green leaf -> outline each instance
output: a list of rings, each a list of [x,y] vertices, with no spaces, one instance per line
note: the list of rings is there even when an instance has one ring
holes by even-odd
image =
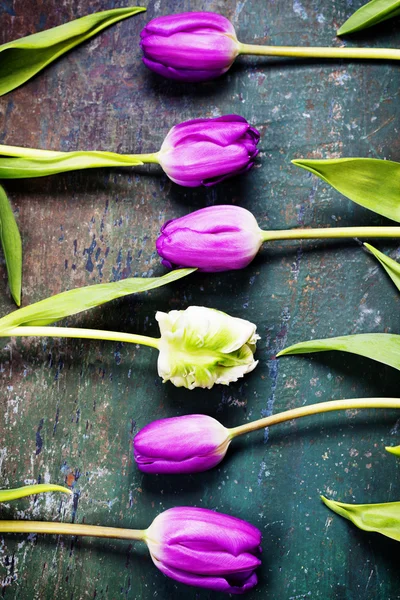
[[[360,529],[366,531],[379,533],[396,541],[400,541],[400,502],[396,502],[377,504],[363,504],[359,505],[353,504],[346,504],[334,501],[321,496],[322,501],[334,512],[351,521]]]
[[[7,490],[0,490],[0,502],[6,502],[32,495],[49,492],[61,492],[72,495],[72,491],[62,486],[49,484],[38,484],[34,485],[29,485],[19,488]]]
[[[340,28],[337,32],[338,36],[349,34],[372,26],[382,22],[386,20],[400,15],[400,0],[372,0],[364,5],[354,13],[351,16]]]
[[[400,290],[400,264],[386,255],[379,251],[371,245],[365,242],[364,245],[378,260],[392,279],[398,289]]]
[[[21,326],[44,326],[57,321],[65,317],[76,314],[129,294],[138,293],[154,289],[171,283],[195,271],[197,269],[181,269],[170,272],[161,277],[149,278],[130,278],[117,282],[93,285],[70,290],[53,296],[15,311],[0,319],[0,331],[5,331],[10,328]]]
[[[277,354],[277,357],[287,355],[329,351],[333,350],[338,351],[342,351],[366,357],[400,370],[400,335],[375,333],[377,334],[360,334],[301,342],[288,347]]]
[[[0,185],[0,238],[5,258],[9,284],[11,294],[18,307],[21,303],[22,262],[22,245],[19,231],[12,209],[5,192]]]
[[[132,155],[125,155],[103,151],[49,152],[50,156],[43,156],[39,154],[35,157],[6,157],[2,156],[3,148],[0,144],[0,179],[7,179],[41,177],[70,171],[93,168],[108,167],[126,167],[142,165],[142,161]],[[36,151],[39,153],[43,151]]]
[[[388,452],[397,456],[400,456],[400,446],[389,446],[385,448]]]
[[[113,24],[146,10],[140,7],[129,7],[116,9],[95,13],[54,28],[19,39],[0,46],[0,96],[9,92],[24,83],[60,56]]]
[[[400,223],[400,163],[372,158],[343,158],[341,159],[311,160],[303,159],[293,160],[292,163],[309,171],[322,179],[351,200],[366,208]]]

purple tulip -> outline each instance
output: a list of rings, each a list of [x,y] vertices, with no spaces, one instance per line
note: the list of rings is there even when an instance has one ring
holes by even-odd
[[[158,17],[149,22],[141,33],[141,48],[144,54],[143,62],[148,68],[165,77],[176,80],[190,82],[197,82],[215,78],[225,73],[231,66],[238,54],[239,46],[234,27],[229,20],[221,15],[210,12],[190,12]]]
[[[208,470],[217,465],[224,457],[230,443],[229,431],[213,418],[205,415],[189,415],[186,416],[157,420],[144,427],[136,436],[134,440],[134,457],[140,470],[147,473],[191,473]]]
[[[158,154],[158,161],[170,179],[176,183],[188,187],[211,186],[229,177],[246,172],[251,168],[258,153],[257,147],[260,137],[259,132],[242,117],[237,115],[229,115],[211,119],[199,119],[187,121],[173,127],[167,135]]]
[[[218,205],[198,210],[185,216],[167,222],[161,229],[161,233],[156,243],[157,250],[162,259],[163,264],[168,267],[195,267],[204,272],[214,272],[240,269],[246,267],[254,258],[258,252],[262,243],[261,231],[252,213],[241,207],[230,205]]]
[[[261,563],[259,557],[261,550],[261,532],[255,527],[243,520],[206,509],[189,507],[174,507],[157,516],[147,531],[145,538],[154,564],[166,575],[185,584],[233,594],[241,594],[254,587],[257,583],[256,569]]]

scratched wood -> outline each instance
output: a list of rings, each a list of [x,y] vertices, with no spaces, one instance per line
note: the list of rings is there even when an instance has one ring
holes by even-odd
[[[196,476],[152,477],[139,474],[132,460],[131,443],[136,431],[156,418],[204,411],[229,426],[302,404],[345,397],[398,396],[398,372],[369,361],[339,354],[274,359],[277,352],[287,344],[313,337],[369,332],[399,332],[399,293],[370,256],[353,240],[345,242],[278,243],[265,248],[249,268],[235,274],[197,275],[168,288],[125,299],[68,320],[68,324],[158,335],[154,312],[204,303],[258,323],[260,336],[257,370],[231,387],[189,392],[162,385],[157,375],[155,350],[118,344],[71,340],[3,340],[0,345],[0,487],[47,481],[68,484],[74,491],[73,502],[54,495],[2,505],[1,518],[49,519],[138,528],[147,526],[160,511],[175,505],[199,505],[249,519],[263,531],[263,560],[259,585],[246,598],[350,600],[394,600],[400,598],[397,544],[359,531],[330,512],[320,502],[319,493],[348,502],[380,502],[399,500],[399,461],[385,453],[383,445],[400,443],[397,416],[392,410],[371,414],[329,415],[276,427],[263,436],[262,432],[237,441],[220,467]],[[164,273],[153,244],[163,221],[206,205],[234,202],[252,210],[263,227],[384,225],[390,222],[357,206],[289,162],[296,157],[368,156],[400,160],[398,118],[399,72],[396,64],[240,59],[225,78],[202,85],[180,85],[159,79],[141,65],[138,35],[148,18],[174,10],[217,10],[231,18],[242,41],[289,45],[336,45],[335,30],[363,2],[359,0],[244,0],[148,1],[148,12],[119,24],[60,59],[27,84],[0,99],[0,143],[67,150],[94,149],[134,152],[157,150],[169,128],[180,120],[237,112],[261,129],[261,151],[257,166],[249,175],[209,189],[185,190],[174,185],[157,169],[95,171],[5,183],[22,233],[24,254],[23,299],[24,305],[60,291],[87,284]],[[0,596],[9,599],[119,599],[181,598],[207,600],[220,595],[179,585],[157,571],[143,546],[121,542],[5,535],[0,538]],[[129,5],[123,0],[0,0],[0,43],[47,28],[97,10]],[[352,39],[349,44],[399,47],[398,21],[392,21]],[[0,267],[0,314],[13,310],[2,257]],[[396,243],[384,242],[376,245],[400,258]]]

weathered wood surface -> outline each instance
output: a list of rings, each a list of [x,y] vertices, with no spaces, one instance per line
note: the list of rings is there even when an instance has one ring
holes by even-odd
[[[156,374],[156,351],[110,343],[39,339],[1,342],[0,449],[1,488],[36,481],[66,482],[75,492],[73,503],[54,495],[1,506],[0,517],[50,519],[129,527],[146,527],[159,512],[174,505],[194,504],[237,515],[254,523],[263,531],[263,560],[259,585],[247,598],[350,600],[394,600],[400,598],[397,544],[359,531],[321,505],[319,493],[348,502],[378,502],[399,500],[399,461],[385,453],[383,445],[399,443],[397,413],[330,415],[282,426],[236,442],[221,467],[197,476],[155,477],[139,475],[132,460],[131,443],[136,431],[155,418],[204,411],[231,425],[301,404],[338,398],[399,395],[399,373],[366,360],[339,354],[274,359],[277,352],[289,343],[313,337],[366,332],[399,332],[399,293],[357,242],[278,243],[266,248],[246,271],[211,276],[199,275],[147,295],[124,299],[67,321],[84,326],[157,334],[154,312],[204,303],[256,322],[261,336],[258,368],[238,384],[209,391],[182,391],[161,383]],[[22,234],[24,251],[23,304],[75,286],[164,272],[153,246],[162,221],[209,204],[234,202],[252,210],[262,226],[273,228],[389,224],[383,219],[355,205],[289,162],[294,157],[368,156],[400,160],[398,120],[399,65],[241,58],[227,76],[207,85],[180,85],[160,79],[142,67],[138,42],[140,30],[152,16],[180,10],[216,10],[232,18],[242,41],[275,44],[336,45],[335,30],[363,1],[275,0],[223,0],[168,2],[148,1],[148,12],[117,25],[62,58],[24,86],[0,99],[0,143],[67,150],[102,149],[130,152],[157,150],[170,126],[185,119],[239,112],[262,131],[260,159],[251,174],[210,189],[188,190],[175,186],[157,169],[95,171],[6,183]],[[218,598],[217,594],[178,585],[158,572],[140,544],[6,535],[0,538],[0,596],[9,599],[82,599]],[[95,11],[128,4],[103,0],[0,0],[0,39],[2,43]],[[397,20],[353,38],[347,43],[400,47]],[[2,261],[0,267],[0,314],[13,310]],[[376,244],[396,257],[396,243]]]

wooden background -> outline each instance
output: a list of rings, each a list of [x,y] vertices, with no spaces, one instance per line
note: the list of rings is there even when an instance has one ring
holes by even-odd
[[[263,531],[263,560],[259,584],[246,598],[349,600],[394,600],[400,598],[397,543],[362,532],[327,510],[319,500],[319,493],[347,502],[381,502],[399,500],[399,460],[383,451],[386,444],[400,444],[398,415],[393,411],[328,415],[278,426],[263,436],[262,431],[237,441],[220,467],[196,476],[142,476],[134,465],[130,446],[135,433],[152,419],[204,411],[229,426],[305,403],[350,397],[398,396],[399,373],[373,362],[337,353],[275,359],[278,350],[303,339],[367,332],[399,332],[399,292],[355,240],[341,242],[277,243],[266,246],[248,269],[233,274],[197,275],[147,295],[125,298],[65,322],[82,326],[158,335],[154,312],[202,304],[257,322],[259,331],[258,369],[235,385],[191,392],[160,384],[156,369],[156,351],[113,343],[48,339],[2,340],[0,346],[0,488],[38,482],[68,483],[75,493],[72,501],[55,494],[1,506],[0,517],[60,520],[127,527],[147,527],[158,513],[174,505],[196,505],[227,512],[252,522]],[[76,286],[165,273],[155,252],[155,239],[163,221],[207,205],[233,202],[252,210],[263,228],[324,227],[390,224],[386,220],[354,204],[289,162],[296,157],[366,156],[400,160],[399,128],[399,72],[396,63],[285,60],[242,57],[224,78],[202,85],[179,84],[161,79],[144,68],[138,44],[140,30],[153,16],[187,10],[215,10],[232,19],[241,41],[285,45],[338,45],[335,31],[363,0],[184,0],[148,1],[148,12],[122,22],[60,59],[24,86],[0,98],[0,143],[64,150],[98,149],[132,153],[158,150],[169,127],[185,119],[240,113],[261,131],[260,156],[252,173],[208,189],[187,190],[174,185],[156,168],[87,171],[40,179],[5,182],[24,241],[23,305]],[[64,538],[7,535],[0,537],[0,597],[11,599],[95,600],[173,598],[206,600],[225,596],[180,585],[159,573],[141,544]],[[125,0],[0,0],[0,43],[51,27],[95,11],[129,5]],[[346,44],[399,47],[398,19],[347,40]],[[0,314],[13,310],[2,258],[0,266]],[[398,258],[396,242],[375,243]]]

